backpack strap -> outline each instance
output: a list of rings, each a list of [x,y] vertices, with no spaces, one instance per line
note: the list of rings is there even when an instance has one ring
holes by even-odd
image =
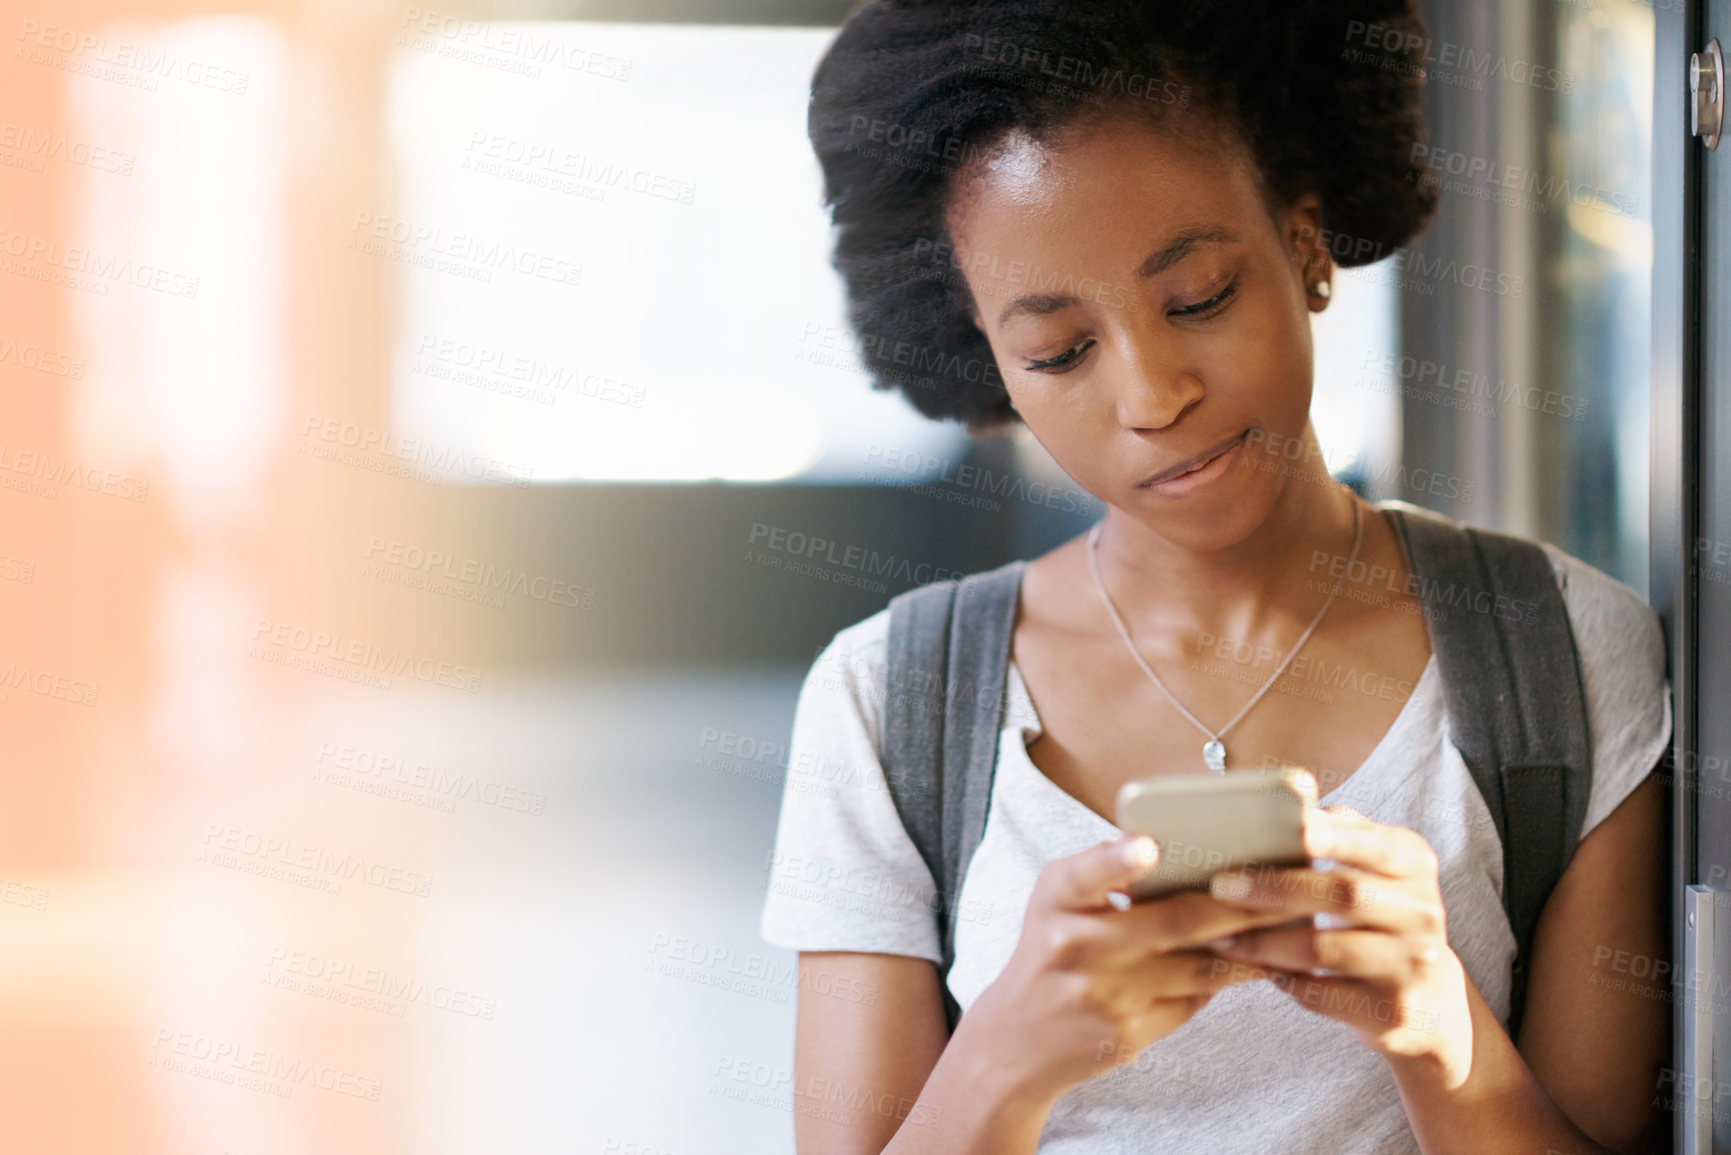
[[[1543,906],[1570,859],[1581,834],[1592,782],[1591,737],[1577,650],[1558,579],[1544,550],[1533,541],[1465,525],[1404,502],[1384,502],[1415,579],[1431,641],[1442,675],[1450,736],[1475,780],[1494,821],[1504,852],[1503,903],[1518,945],[1512,971],[1509,1033],[1516,1038],[1524,1008],[1532,939]]]
[[[905,829],[931,872],[938,893],[934,899],[942,949],[941,978],[946,1017],[952,1032],[961,1014],[946,982],[954,960],[955,908],[968,864],[983,835],[994,772],[1012,634],[1024,561],[1016,560],[989,571],[933,583],[904,592],[891,599],[887,655],[888,676],[880,753],[887,787]]]

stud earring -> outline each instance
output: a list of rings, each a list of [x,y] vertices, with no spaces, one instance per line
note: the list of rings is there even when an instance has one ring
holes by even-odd
[[[1323,300],[1327,300],[1331,298],[1331,287],[1329,283],[1325,281],[1319,281],[1308,286],[1310,294]]]

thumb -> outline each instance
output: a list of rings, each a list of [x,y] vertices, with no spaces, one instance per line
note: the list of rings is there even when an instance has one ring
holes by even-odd
[[[1158,859],[1158,845],[1146,835],[1133,835],[1107,841],[1056,862],[1050,896],[1055,905],[1070,910],[1096,910],[1110,905],[1109,893],[1123,890],[1153,869]]]

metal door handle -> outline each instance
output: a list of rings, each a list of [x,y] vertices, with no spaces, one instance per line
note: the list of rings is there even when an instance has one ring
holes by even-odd
[[[1714,38],[1708,45],[1705,51],[1692,54],[1689,69],[1691,121],[1691,134],[1701,138],[1709,150],[1715,150],[1723,127],[1724,99],[1724,60],[1718,40]]]
[[[1731,958],[1731,892],[1697,884],[1687,887],[1684,903],[1685,921],[1683,966],[1677,981],[1679,1020],[1682,1035],[1681,1068],[1676,1074],[1672,1104],[1677,1122],[1675,1150],[1682,1155],[1715,1155],[1715,1124],[1727,1118],[1718,1103],[1731,1088],[1731,1083],[1716,1077],[1714,1049],[1715,1022],[1722,986],[1718,973],[1720,959]]]
[[[1702,1099],[1695,1092],[1702,1086],[1714,1088],[1712,1063],[1715,913],[1717,902],[1713,888],[1696,884],[1687,886],[1685,901],[1685,947],[1679,997],[1682,1037],[1682,1069],[1676,1078],[1675,1117],[1677,1121],[1676,1150],[1682,1155],[1713,1155],[1713,1096]]]

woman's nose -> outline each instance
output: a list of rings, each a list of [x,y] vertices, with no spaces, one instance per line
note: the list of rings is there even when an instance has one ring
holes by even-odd
[[[1176,357],[1174,349],[1154,347],[1140,342],[1127,342],[1112,372],[1112,389],[1118,422],[1122,428],[1139,429],[1162,428],[1173,423],[1181,413],[1204,395],[1205,388],[1199,374],[1194,367]]]

